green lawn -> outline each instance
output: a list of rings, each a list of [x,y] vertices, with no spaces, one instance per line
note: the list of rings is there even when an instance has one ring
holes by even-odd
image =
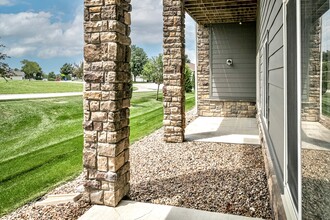
[[[149,92],[147,93],[134,93],[133,98],[131,102],[131,114],[130,121],[131,131],[130,138],[131,142],[133,142],[144,136],[149,134],[153,132],[153,131],[162,127],[163,113],[163,105],[162,101],[155,101],[155,92]],[[190,110],[194,107],[195,103],[194,95],[191,93],[186,95],[186,110]]]
[[[83,144],[82,127],[82,97],[68,97],[63,98],[41,99],[17,101],[10,101],[0,102],[0,205],[0,216],[40,196],[55,186],[76,176],[82,171],[82,148]],[[162,126],[163,113],[162,102],[155,100],[155,92],[147,93],[134,93],[132,101],[130,127],[131,125],[131,143],[152,132],[156,129]],[[194,98],[193,94],[188,94],[186,104],[187,110],[194,106]]]
[[[30,81],[26,80],[20,81],[11,81],[7,82],[4,80],[0,80],[0,94],[19,94],[40,93],[46,93],[67,92],[82,92],[83,90],[83,84],[81,83],[58,82],[54,81]]]
[[[325,115],[329,117],[330,117],[330,93],[327,93],[323,95],[322,102],[322,111],[323,115]]]

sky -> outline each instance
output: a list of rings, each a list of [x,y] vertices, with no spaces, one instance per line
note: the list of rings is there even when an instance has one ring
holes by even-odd
[[[322,17],[322,51],[325,51],[330,50],[330,10],[328,10]]]
[[[64,63],[80,63],[83,59],[83,0],[0,0],[0,43],[7,47],[0,52],[4,52],[12,58],[5,60],[12,68],[21,68],[21,60],[26,59],[38,62],[45,73],[53,72],[58,73],[61,67]],[[131,35],[132,43],[144,49],[149,57],[155,56],[162,52],[162,32],[163,28],[162,19],[162,0],[132,0],[132,23],[131,27],[132,31]],[[195,46],[196,48],[195,39],[195,22],[186,14],[186,52],[193,63],[196,59]]]

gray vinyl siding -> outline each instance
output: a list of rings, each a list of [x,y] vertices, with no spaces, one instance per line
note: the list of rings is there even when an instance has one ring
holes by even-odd
[[[211,53],[211,89],[210,93],[212,98],[227,100],[255,101],[256,97],[256,59],[255,61],[256,53],[256,22],[251,22],[249,23],[243,23],[242,25],[236,24],[222,24],[212,25],[210,28],[211,32],[210,36],[211,40],[210,55]],[[226,63],[227,59],[233,59],[233,65],[229,67]]]
[[[268,118],[268,127],[264,126],[268,129],[269,138],[268,142],[270,143],[272,149],[271,150],[274,154],[275,163],[280,179],[279,183],[283,183],[284,155],[284,132],[285,128],[284,117],[284,67],[283,59],[284,55],[283,40],[283,11],[282,0],[260,0],[259,8],[258,31],[259,29],[258,38],[258,47],[260,63],[260,74],[268,74]],[[267,72],[265,72],[263,64],[264,56],[267,56],[268,64]],[[263,47],[266,40],[267,40],[268,54],[263,54]],[[263,86],[261,82],[261,86]]]

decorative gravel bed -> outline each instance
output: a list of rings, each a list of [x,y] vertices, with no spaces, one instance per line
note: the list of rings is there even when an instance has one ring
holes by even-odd
[[[271,219],[271,212],[269,202],[269,196],[261,148],[260,146],[195,142],[186,142],[182,144],[167,144],[162,141],[163,133],[162,129],[158,131],[131,146],[130,154],[131,168],[131,190],[129,194],[130,199],[137,201],[177,206],[202,210]]]
[[[302,152],[302,193],[302,197],[303,219],[309,220],[316,219],[329,219],[330,213],[330,155],[330,151],[315,150],[311,150],[303,149]]]
[[[161,129],[133,144],[130,151],[131,171],[131,190],[129,194],[130,199],[137,201],[178,206],[209,211],[271,219],[271,214],[268,189],[262,154],[260,146],[194,142],[187,142],[180,144],[167,144],[162,141],[164,131]],[[76,203],[70,203],[54,206],[36,207],[34,201],[1,218],[1,220],[24,219],[76,219],[89,209],[90,205],[81,200]],[[48,194],[60,194],[77,192],[83,183],[83,174],[77,178],[59,187]],[[191,111],[187,116],[187,122],[191,121],[194,117]]]
[[[34,206],[34,203],[26,205],[12,213],[8,215],[1,218],[1,220],[56,220],[62,220],[77,219],[87,211],[91,206],[83,201],[78,201],[80,202],[62,204],[54,206],[46,206],[42,207],[38,206]]]

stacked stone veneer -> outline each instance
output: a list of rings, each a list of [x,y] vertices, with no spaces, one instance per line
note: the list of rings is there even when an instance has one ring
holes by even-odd
[[[315,25],[311,28],[310,37],[309,47],[308,70],[306,81],[307,80],[303,93],[305,97],[302,103],[302,121],[318,122],[320,119],[320,98],[321,90],[320,92],[321,60],[321,22],[317,21]]]
[[[164,140],[167,142],[184,142],[185,120],[185,91],[184,87],[185,49],[185,21],[184,0],[163,0],[164,38],[163,42],[164,52],[163,62],[164,82],[163,92],[164,96]]]
[[[236,101],[228,101],[212,99],[210,97],[210,59],[209,55],[210,51],[209,36],[209,28],[198,24],[197,37],[197,49],[198,53],[197,76],[197,94],[198,98],[197,103],[198,115],[201,116],[228,117],[256,117],[256,102]]]
[[[131,77],[129,64],[130,54],[130,16],[131,7],[130,0],[85,0],[84,23],[85,36],[84,57],[85,61],[84,68],[84,78],[85,82],[84,99],[84,141],[83,164],[85,171],[86,178],[85,187],[85,197],[93,204],[103,204],[109,206],[116,206],[119,202],[129,191],[129,126],[129,116]]]

